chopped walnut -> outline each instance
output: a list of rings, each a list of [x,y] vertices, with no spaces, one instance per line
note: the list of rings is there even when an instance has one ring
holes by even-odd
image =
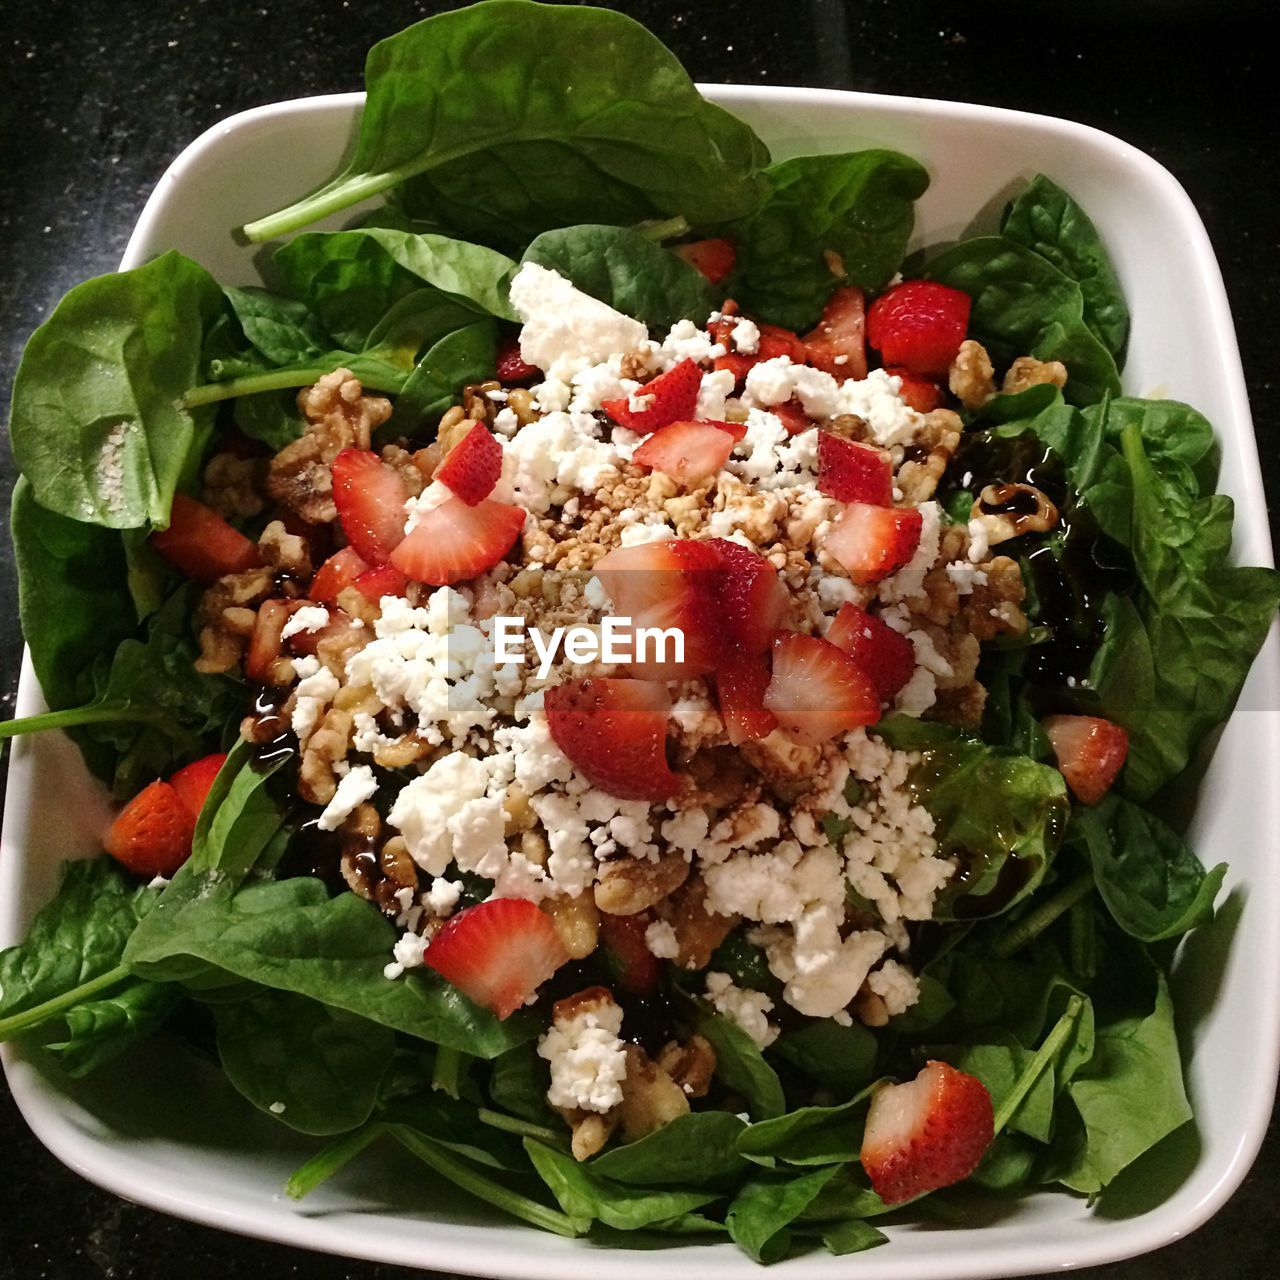
[[[600,922],[598,909],[590,892],[585,891],[578,895],[555,898],[544,904],[544,909],[551,918],[561,942],[571,960],[582,960],[594,952],[598,943]]]
[[[853,1013],[863,1025],[874,1028],[885,1027],[889,1021],[889,1014],[884,1000],[864,983],[854,1000],[852,1007]]]
[[[981,521],[986,531],[989,544],[994,545],[1030,532],[1047,532],[1057,524],[1059,516],[1057,507],[1040,489],[1025,483],[1010,484],[993,484],[985,486],[972,506],[971,518]]]
[[[715,914],[706,907],[707,888],[700,875],[694,875],[657,907],[657,917],[672,926],[676,942],[675,963],[684,969],[699,970],[708,966],[712,954],[739,922],[739,917]]]
[[[653,862],[643,858],[621,857],[604,863],[600,868],[599,879],[594,889],[595,902],[600,910],[612,915],[627,916],[649,909],[666,898],[686,880],[689,874],[689,864],[681,854],[668,851]]]
[[[688,1099],[682,1088],[638,1046],[630,1044],[626,1046],[627,1073],[622,1085],[623,1099],[616,1109],[621,1125],[623,1142],[630,1143],[647,1136],[690,1110]]]
[[[198,671],[207,674],[221,674],[231,670],[241,660],[256,619],[256,607],[272,592],[273,580],[270,569],[258,568],[243,573],[223,576],[205,591],[197,608],[196,621],[201,652],[194,665]]]
[[[911,455],[899,468],[896,478],[896,483],[906,502],[918,505],[932,497],[959,444],[963,428],[960,418],[952,410],[938,409],[927,414],[917,431],[909,451]]]
[[[309,579],[312,574],[312,568],[309,545],[303,537],[288,532],[282,521],[274,520],[267,524],[259,538],[258,544],[264,563],[278,572],[300,579]]]
[[[202,497],[204,502],[222,515],[229,517],[251,518],[261,513],[267,507],[263,487],[268,461],[265,457],[242,458],[228,452],[218,452],[211,457],[204,471]]]
[[[347,712],[331,708],[326,714],[321,724],[310,736],[303,747],[298,780],[298,793],[310,803],[324,807],[335,795],[337,782],[334,765],[345,758],[349,750],[352,730],[352,716]]]
[[[717,1064],[715,1052],[710,1043],[703,1037],[695,1034],[682,1044],[672,1041],[663,1048],[658,1058],[658,1064],[682,1090],[688,1098],[702,1098],[708,1093]]]
[[[577,1161],[582,1162],[596,1154],[603,1148],[618,1126],[619,1116],[616,1109],[606,1114],[575,1109],[560,1109],[560,1114],[571,1130],[571,1152]]]
[[[1005,375],[1002,387],[1004,393],[1013,394],[1041,384],[1051,384],[1059,388],[1065,386],[1068,375],[1065,365],[1058,361],[1042,361],[1032,356],[1021,356],[1014,360]]]
[[[948,371],[948,384],[951,391],[966,409],[973,411],[980,408],[995,395],[994,369],[990,358],[984,347],[974,339],[967,339],[961,345]]]
[[[400,475],[409,496],[418,496],[430,481],[439,459],[439,450],[429,447],[412,453],[397,445],[386,445],[380,452],[382,462]]]
[[[744,743],[741,748],[742,753],[758,771],[772,792],[780,799],[791,802],[810,788],[822,753],[820,747],[806,743],[800,743],[781,730],[776,729],[764,738]]]

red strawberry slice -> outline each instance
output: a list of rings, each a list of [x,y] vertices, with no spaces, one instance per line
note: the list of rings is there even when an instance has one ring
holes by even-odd
[[[720,609],[720,624],[727,642],[725,648],[730,653],[758,654],[766,651],[775,632],[780,628],[787,613],[790,600],[786,589],[773,566],[755,551],[729,539],[713,538],[704,543],[719,554],[723,570],[716,584],[716,596]]]
[[[930,1061],[911,1082],[881,1086],[872,1096],[859,1157],[874,1190],[884,1203],[893,1206],[966,1178],[973,1172],[993,1139],[993,1108],[989,1092],[979,1080],[942,1062]]]
[[[333,461],[333,490],[339,518],[348,541],[365,561],[372,565],[384,564],[403,538],[406,520],[405,504],[408,495],[403,479],[372,452],[347,447]]]
[[[899,378],[901,385],[899,389],[900,396],[909,407],[919,413],[928,413],[938,408],[942,401],[943,395],[941,386],[936,382],[913,372],[903,367],[890,367],[885,369],[886,373]]]
[[[895,572],[909,562],[918,547],[924,519],[918,509],[886,507],[860,502],[850,502],[822,538],[824,548],[848,571],[853,581],[860,585],[874,583]]]
[[[189,578],[207,585],[226,575],[244,572],[261,564],[258,546],[209,507],[183,494],[175,494],[168,528],[150,533],[148,541],[159,554]]]
[[[492,1011],[501,1021],[517,1010],[569,959],[552,920],[531,901],[505,898],[490,900],[465,909],[451,918],[432,939],[423,961],[474,1002]]]
[[[601,408],[617,424],[642,434],[648,435],[674,422],[694,419],[702,375],[699,365],[687,358],[642,386],[631,397],[604,401]],[[641,406],[635,410],[629,406],[632,400]]]
[[[778,417],[789,436],[795,436],[811,428],[815,425],[808,417],[798,399],[793,398],[785,402],[770,407],[768,411]]]
[[[358,575],[351,584],[375,605],[385,596],[404,596],[408,585],[408,578],[392,564],[388,563],[377,567],[367,569]]]
[[[502,471],[503,453],[500,443],[482,423],[475,422],[467,433],[448,453],[434,474],[434,479],[444,484],[458,497],[469,505],[474,506],[490,495]]]
[[[216,777],[227,758],[226,753],[215,753],[206,756],[176,771],[169,779],[169,783],[194,818],[198,816]]]
[[[502,560],[517,539],[524,524],[526,514],[523,509],[488,498],[471,507],[456,496],[423,514],[418,523],[391,554],[391,563],[409,579],[437,586],[473,578]]]
[[[865,299],[861,288],[850,286],[836,289],[827,303],[817,326],[803,338],[809,363],[840,381],[865,378],[867,373],[865,333]]]
[[[505,384],[527,384],[540,376],[540,370],[523,359],[518,336],[511,336],[500,345],[497,356],[496,373],[497,380]]]
[[[963,292],[932,281],[912,280],[893,286],[872,304],[867,315],[867,339],[887,366],[900,366],[928,378],[943,378],[966,336],[972,299]]]
[[[846,602],[841,608],[825,635],[827,640],[849,654],[872,681],[882,702],[891,702],[912,677],[916,665],[914,648],[908,638],[890,627],[877,616],[870,614],[851,602]]]
[[[736,250],[731,240],[721,238],[712,238],[675,246],[674,253],[693,267],[712,284],[719,284],[731,273],[736,261]]]
[[[891,465],[887,455],[875,446],[846,439],[827,431],[820,431],[818,439],[819,490],[843,502],[862,502],[888,507],[893,502],[893,481]]]
[[[590,678],[554,686],[546,691],[544,704],[552,738],[574,765],[593,785],[621,799],[665,800],[679,788],[680,780],[669,768],[666,755],[667,728],[670,715],[670,695],[665,687],[642,679]]]
[[[1111,787],[1127,758],[1128,734],[1124,728],[1104,718],[1064,714],[1049,716],[1040,723],[1048,737],[1060,770],[1072,792],[1081,803],[1091,805],[1098,803]]]
[[[171,877],[190,856],[195,826],[195,815],[170,783],[158,780],[150,784],[127,804],[106,832],[103,843],[106,852],[135,874],[147,877],[162,876]]]
[[[715,671],[715,684],[719,708],[732,745],[740,745],[746,741],[765,737],[777,727],[777,717],[764,706],[764,697],[770,682],[770,665],[762,653],[729,657],[720,663]]]
[[[347,546],[329,557],[315,574],[308,591],[308,596],[312,601],[329,604],[335,603],[341,591],[354,584],[359,577],[371,568],[353,547]]]
[[[750,369],[759,362],[785,355],[795,363],[804,363],[807,358],[807,350],[802,340],[791,331],[781,327],[761,322],[758,326],[760,338],[755,353],[748,354],[732,350],[732,344],[728,337],[720,337],[713,325],[713,335],[727,347],[727,354],[716,359],[713,366],[717,370],[727,369],[733,372],[738,383],[742,383]],[[730,334],[733,327],[731,323],[725,332]]]
[[[662,973],[662,963],[649,949],[645,940],[646,929],[652,921],[652,913],[646,911],[638,914],[623,916],[600,912],[600,929],[604,946],[617,972],[616,982],[621,989],[631,994],[643,996],[654,994],[660,985]]]
[[[638,465],[662,471],[687,488],[717,473],[727,462],[736,441],[745,435],[745,426],[741,427],[739,435],[737,425],[710,421],[678,421],[665,426],[650,436],[636,449],[633,460]]]
[[[780,726],[799,738],[812,742],[825,741],[844,731],[877,722],[880,715],[880,699],[871,680],[848,654],[824,639],[795,632],[781,632],[774,641],[772,676],[763,698],[763,706],[775,716]]]

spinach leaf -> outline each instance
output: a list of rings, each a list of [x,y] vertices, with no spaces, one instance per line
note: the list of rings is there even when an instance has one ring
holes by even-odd
[[[489,1080],[489,1094],[495,1106],[513,1115],[534,1123],[545,1123],[554,1116],[546,1100],[549,1079],[547,1063],[537,1055],[535,1045],[525,1042],[502,1053],[494,1060]]]
[[[184,997],[183,991],[175,985],[130,978],[109,994],[73,1006],[65,1011],[66,1039],[43,1046],[44,1051],[53,1055],[60,1068],[72,1078],[83,1077],[157,1032]]]
[[[1011,204],[1001,224],[1001,234],[1040,255],[1080,286],[1084,304],[1083,315],[1086,324],[1120,364],[1125,350],[1129,329],[1129,315],[1124,296],[1102,240],[1088,215],[1068,193],[1043,174],[1037,174]]]
[[[331,344],[319,323],[304,303],[271,292],[263,288],[224,286],[224,292],[245,339],[270,367],[281,366],[306,361],[324,352]]]
[[[765,1060],[760,1050],[750,1036],[732,1021],[715,1013],[701,1001],[691,1002],[698,1032],[709,1041],[716,1054],[716,1076],[726,1088],[742,1096],[746,1101],[751,1114],[758,1119],[770,1119],[783,1114],[786,1108],[782,1087],[776,1072]]]
[[[833,288],[850,283],[872,291],[882,288],[901,266],[914,221],[914,201],[924,193],[930,180],[925,169],[912,158],[889,150],[867,150],[843,154],[802,156],[775,163],[766,171],[770,187],[761,202],[744,218],[725,229],[737,248],[737,262],[727,290],[749,311],[800,331],[815,325]]]
[[[463,387],[489,379],[496,367],[497,351],[497,327],[493,320],[479,320],[444,335],[424,354],[406,380],[396,400],[392,415],[382,431],[388,435],[415,438],[426,428],[433,426],[448,409],[458,401]]]
[[[745,1184],[731,1203],[725,1219],[731,1238],[757,1262],[768,1263],[780,1260],[790,1248],[792,1239],[789,1227],[809,1206],[841,1169],[838,1164],[797,1175],[763,1174]]]
[[[750,1168],[738,1153],[737,1140],[747,1130],[744,1123],[737,1115],[716,1111],[695,1111],[678,1117],[642,1139],[607,1151],[591,1161],[589,1167],[592,1174],[630,1185],[699,1187],[731,1180]]]
[[[287,389],[283,391],[270,391],[244,395],[234,401],[233,418],[236,427],[245,435],[266,445],[273,452],[277,452],[293,441],[301,437],[305,430],[302,414],[298,409],[296,391]]]
[[[383,191],[400,186],[400,206],[413,216],[424,213],[492,243],[521,246],[544,229],[581,222],[632,223],[651,216],[682,215],[693,225],[724,221],[744,214],[758,200],[767,150],[748,127],[703,99],[672,54],[640,25],[618,13],[588,7],[546,6],[516,0],[494,2],[426,19],[373,46],[366,64],[366,98],[356,150],[346,170],[318,192],[244,228],[255,243],[279,236]]]
[[[888,1241],[888,1236],[867,1222],[855,1218],[847,1221],[824,1228],[821,1234],[824,1244],[830,1253],[836,1256],[844,1256],[863,1251]]]
[[[809,1080],[832,1090],[838,1096],[851,1096],[870,1083],[873,1078],[877,1044],[875,1035],[859,1023],[844,1027],[828,1019],[816,1019],[794,1028],[784,1029],[769,1051],[799,1068]]]
[[[223,1070],[233,1087],[255,1106],[302,1133],[329,1136],[359,1127],[371,1116],[395,1048],[395,1035],[390,1029],[288,992],[263,990],[244,1000],[216,1005],[217,1049]]]
[[[680,258],[634,229],[605,225],[580,225],[545,231],[528,246],[522,259],[557,271],[579,289],[662,334],[681,318],[693,319],[702,325],[721,297],[704,276]]]
[[[520,1140],[515,1134],[492,1127],[470,1102],[455,1100],[437,1091],[394,1100],[382,1106],[383,1117],[397,1124],[407,1125],[442,1146],[476,1163],[511,1172],[529,1173],[529,1162]]]
[[[92,279],[74,287],[28,341],[13,383],[10,434],[15,458],[40,504],[67,517],[118,529],[167,526],[175,490],[190,477],[212,429],[212,413],[185,408],[181,398],[198,379],[203,334],[225,306],[222,291],[202,267],[174,251],[139,268]]]
[[[776,1118],[751,1125],[739,1136],[738,1149],[742,1155],[763,1163],[777,1160],[796,1165],[841,1164],[857,1158],[870,1095],[868,1087],[848,1102],[834,1106],[812,1106],[798,1108]]]
[[[1140,430],[1145,451],[1154,468],[1164,471],[1177,467],[1189,469],[1195,481],[1194,488],[1201,495],[1215,491],[1221,450],[1211,423],[1191,406],[1172,400],[1148,400],[1132,397],[1113,397],[1083,411],[1084,421],[1098,428],[1104,439],[1119,450],[1125,428],[1134,423]]]
[[[976,1043],[930,1046],[926,1051],[928,1058],[944,1061],[980,1080],[990,1093],[994,1109],[999,1110],[1035,1057],[1035,1051],[1020,1043],[1012,1033],[996,1031],[989,1034],[990,1038]],[[1051,1063],[1040,1074],[1009,1120],[1009,1128],[1046,1144],[1051,1138],[1056,1087],[1054,1069]]]

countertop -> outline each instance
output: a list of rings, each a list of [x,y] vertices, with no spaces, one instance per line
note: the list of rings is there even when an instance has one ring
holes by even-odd
[[[1196,17],[1213,6],[1188,1],[1131,3],[1127,21],[1107,25],[1102,4],[931,3],[926,0],[749,0],[681,5],[638,1],[615,5],[659,33],[699,81],[813,85],[972,101],[1067,117],[1114,133],[1154,155],[1182,181],[1204,218],[1224,272],[1240,340],[1269,493],[1280,494],[1280,426],[1270,401],[1280,364],[1274,324],[1280,283],[1274,196],[1280,189],[1280,154],[1275,146],[1270,43],[1255,24],[1260,2],[1216,6],[1232,19]],[[282,98],[360,88],[364,53],[372,42],[450,5],[369,0],[312,0],[305,5],[265,0],[198,0],[162,5],[134,0],[15,0],[7,5],[0,54],[0,298],[0,398],[6,407],[13,370],[25,338],[72,283],[114,268],[146,196],[172,157],[204,129],[233,112]],[[185,1280],[188,1276],[379,1280],[416,1274],[239,1239],[126,1204],[80,1180],[43,1151],[0,1089],[0,1147],[6,1155],[0,1190],[0,1277],[4,1280]],[[1280,1140],[1275,1125],[1253,1172],[1220,1215],[1190,1238],[1142,1259],[1079,1273],[1094,1278],[1274,1276],[1274,1208],[1280,1196]],[[0,690],[6,715],[12,704],[21,654],[11,550],[0,550]],[[6,448],[0,467],[6,508],[14,475]]]

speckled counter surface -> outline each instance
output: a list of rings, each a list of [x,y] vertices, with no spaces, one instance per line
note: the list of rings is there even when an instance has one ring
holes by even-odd
[[[1236,320],[1269,492],[1280,495],[1280,423],[1273,403],[1279,366],[1275,314],[1280,298],[1275,209],[1280,160],[1274,140],[1272,45],[1249,14],[1267,6],[1142,0],[1116,7],[1142,15],[1119,26],[1068,14],[1106,10],[1103,3],[1033,5],[974,0],[963,6],[918,0],[745,0],[681,5],[637,0],[616,5],[660,34],[698,80],[826,86],[980,102],[1072,118],[1108,130],[1152,153],[1181,180],[1198,206],[1219,256]],[[7,0],[0,25],[0,396],[6,411],[13,368],[28,334],[72,283],[114,267],[147,194],[174,155],[205,128],[235,111],[287,97],[360,88],[364,53],[370,44],[414,20],[456,5],[384,0],[174,0]],[[192,1276],[246,1280],[383,1280],[415,1274],[239,1239],[129,1205],[82,1182],[38,1146],[0,1086],[0,1280],[185,1280]],[[1145,1258],[1078,1274],[1102,1278],[1229,1277],[1239,1280],[1276,1275],[1274,1228],[1280,1191],[1280,1139],[1275,1126],[1253,1174],[1217,1218],[1188,1239]],[[0,548],[0,691],[6,716],[11,711],[21,651],[11,550]],[[6,447],[0,460],[5,510],[14,476]],[[1185,16],[1200,8],[1233,11],[1232,20]]]

